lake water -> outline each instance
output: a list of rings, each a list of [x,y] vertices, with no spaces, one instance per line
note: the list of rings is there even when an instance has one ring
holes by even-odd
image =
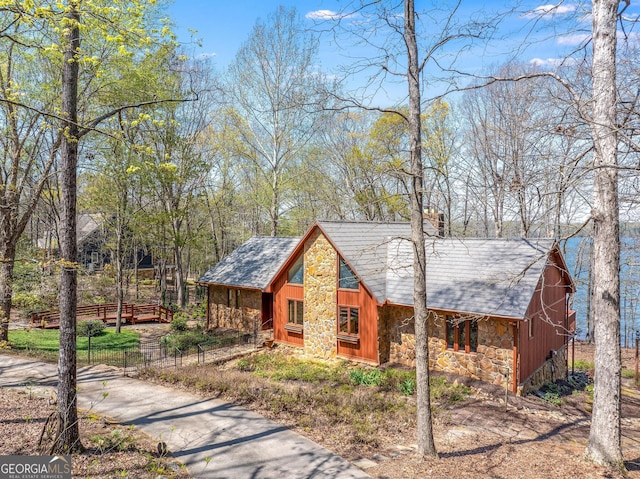
[[[640,330],[640,240],[632,238],[623,238],[621,252],[621,342],[623,346],[632,347],[635,343],[634,330]],[[572,275],[577,286],[577,291],[574,298],[573,309],[577,311],[577,326],[579,339],[585,339],[586,333],[586,322],[590,248],[592,239],[573,237],[567,241],[565,257],[569,270]]]

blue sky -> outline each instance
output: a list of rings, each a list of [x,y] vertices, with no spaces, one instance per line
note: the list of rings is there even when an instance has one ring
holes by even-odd
[[[557,3],[546,1],[527,0],[515,12],[502,18],[496,29],[493,40],[487,45],[478,45],[462,52],[449,50],[450,57],[457,56],[457,65],[466,71],[480,74],[514,57],[524,63],[534,63],[545,69],[554,67],[562,56],[586,41],[590,27],[590,18],[584,4],[568,1]],[[214,65],[218,71],[224,71],[235,55],[238,49],[248,38],[257,19],[264,19],[280,5],[295,7],[303,19],[311,26],[321,18],[327,18],[339,11],[347,2],[340,0],[301,0],[297,1],[277,0],[174,0],[166,11],[173,21],[180,41],[187,42],[190,38],[189,28],[197,30],[196,37],[202,41],[202,47],[195,50],[195,54],[211,57]],[[322,71],[331,74],[338,65],[349,62],[346,49],[337,49],[327,36],[321,44],[319,61]],[[510,2],[495,0],[463,2],[461,8],[456,17],[462,20],[467,19],[480,8],[487,14],[508,9]],[[631,0],[631,5],[624,14],[637,19],[640,0]],[[416,11],[426,8],[428,2],[416,0]],[[346,21],[362,21],[362,17],[354,17]],[[638,35],[631,29],[631,35],[634,39]],[[397,95],[391,88],[390,96]]]

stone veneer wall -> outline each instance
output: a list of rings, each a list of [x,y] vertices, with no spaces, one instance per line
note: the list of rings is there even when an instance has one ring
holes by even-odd
[[[231,307],[227,306],[228,298],[228,288],[221,286],[209,286],[210,290],[210,296],[209,310],[210,314],[208,328],[228,328],[253,333],[255,326],[260,327],[261,321],[262,294],[261,291],[251,290],[241,290],[240,297],[240,308]],[[234,290],[234,303],[235,301],[235,288]]]
[[[531,391],[537,390],[543,385],[561,379],[565,379],[568,373],[567,358],[567,346],[564,345],[549,359],[542,365],[528,378],[524,382],[519,388],[518,394],[526,394]]]
[[[335,250],[328,241],[320,232],[317,232],[305,242],[304,263],[304,350],[306,354],[322,358],[334,358],[337,353],[337,310],[336,306],[337,302],[338,258]]]
[[[429,337],[430,369],[453,373],[511,388],[512,384],[513,352],[513,329],[508,323],[495,319],[478,320],[478,343],[477,352],[465,353],[447,349],[445,317],[430,311],[429,328]],[[386,306],[384,314],[385,322],[389,327],[390,348],[389,362],[415,367],[415,336],[413,314],[413,309],[409,307]],[[507,384],[505,374],[510,376]]]

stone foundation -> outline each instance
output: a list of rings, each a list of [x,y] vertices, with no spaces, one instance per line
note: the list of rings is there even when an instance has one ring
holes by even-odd
[[[567,347],[565,345],[555,352],[550,359],[549,359],[524,381],[522,385],[518,389],[518,394],[525,394],[538,389],[544,384],[567,378],[568,369],[567,366]]]
[[[337,307],[338,258],[337,253],[326,238],[321,233],[317,232],[305,242],[304,263],[304,352],[308,355],[326,359],[336,357],[337,351]]]
[[[478,321],[478,343],[477,352],[454,351],[447,348],[445,316],[431,312],[429,322],[429,341],[430,369],[447,372],[469,377],[505,387],[511,388],[513,381],[513,329],[509,324],[497,319],[483,319]],[[384,315],[391,328],[389,362],[415,367],[415,336],[412,307],[388,307]]]

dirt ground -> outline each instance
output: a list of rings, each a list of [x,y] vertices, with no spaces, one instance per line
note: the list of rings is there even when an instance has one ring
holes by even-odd
[[[560,404],[554,405],[536,396],[516,397],[509,395],[507,406],[504,400],[504,390],[479,382],[451,376],[450,381],[457,380],[471,387],[472,393],[469,398],[437,413],[434,419],[434,436],[439,456],[437,460],[421,461],[416,458],[416,430],[403,424],[386,432],[385,439],[374,448],[367,445],[356,447],[328,429],[306,430],[297,427],[290,420],[267,414],[271,419],[278,421],[348,459],[376,479],[440,478],[460,477],[548,479],[553,478],[619,478],[640,479],[640,391],[635,388],[632,379],[624,379],[622,402],[622,445],[627,475],[596,467],[582,458],[588,438],[591,402],[587,391],[576,391],[561,398]],[[36,411],[21,408],[30,404],[21,397],[7,397],[3,392],[0,398],[3,412],[0,432],[0,454],[18,453],[15,449],[7,449],[9,430],[19,424],[21,430],[36,422],[40,431],[43,416]],[[82,477],[113,477],[116,471],[106,464],[102,470],[95,465],[104,461],[88,460]],[[136,465],[136,459],[129,459],[132,468],[128,477],[163,477],[162,472],[150,474],[149,465]],[[593,361],[593,346],[576,342],[575,360]],[[140,325],[144,338],[154,338],[167,331],[150,325]],[[623,366],[631,371],[635,365],[635,350],[623,350]],[[186,477],[184,471],[167,471],[164,464],[161,469],[173,477]],[[90,427],[104,427],[104,421],[97,420]],[[119,465],[130,464],[118,456],[114,456]],[[12,417],[5,417],[8,410],[17,411]],[[573,357],[570,347],[569,360]]]
[[[582,458],[589,435],[590,405],[589,395],[583,391],[563,397],[562,404],[555,406],[535,396],[521,398],[509,397],[509,403],[506,407],[500,390],[484,385],[470,382],[475,393],[467,400],[435,416],[434,437],[439,455],[439,460],[419,462],[412,453],[415,449],[415,431],[390,431],[389,441],[381,446],[379,455],[366,458],[372,460],[365,469],[372,477],[383,479],[430,477],[436,478],[459,477],[465,475],[470,477],[543,479],[550,478],[621,478],[625,476],[593,466]],[[628,479],[640,478],[640,391],[634,387],[633,380],[625,379],[623,385],[622,428],[623,432],[622,445]],[[593,362],[593,345],[576,343],[575,358]],[[623,366],[633,371],[635,350],[623,350]]]
[[[86,449],[85,453],[73,455],[72,462],[73,477],[79,477],[99,479],[110,479],[116,477],[124,477],[132,479],[165,478],[186,479],[190,477],[185,468],[178,462],[169,457],[159,455],[157,450],[158,442],[136,429],[121,425],[101,416],[80,411],[80,429],[82,441]],[[26,387],[22,388],[0,388],[0,455],[26,455],[49,454],[50,436],[45,434],[43,440],[43,449],[39,452],[37,446],[48,417],[55,409],[50,392],[41,387]]]

